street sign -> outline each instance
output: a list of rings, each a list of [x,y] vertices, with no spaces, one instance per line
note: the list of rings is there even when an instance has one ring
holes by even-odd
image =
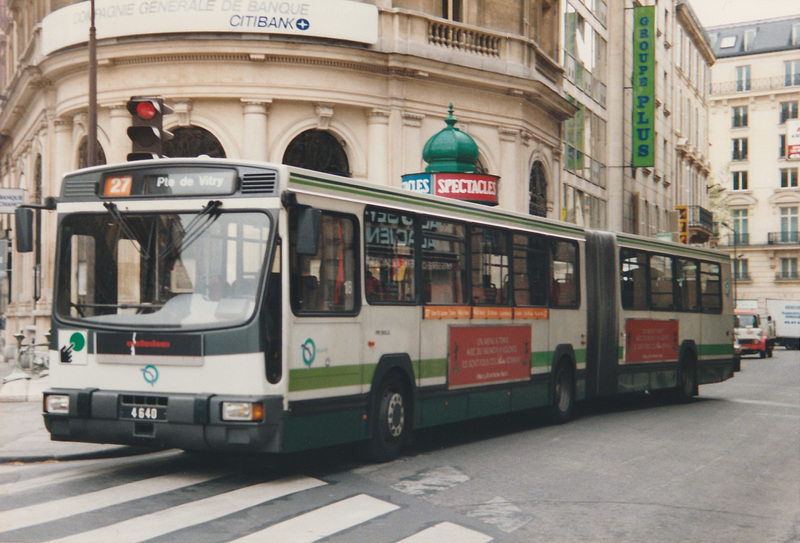
[[[24,190],[16,188],[0,188],[0,213],[5,214],[11,214],[15,212],[16,207],[24,203]]]

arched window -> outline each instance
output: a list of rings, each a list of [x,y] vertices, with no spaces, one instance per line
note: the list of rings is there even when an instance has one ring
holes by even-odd
[[[84,137],[79,145],[78,168],[84,168],[88,166],[88,138]],[[102,147],[98,141],[97,143],[97,156],[96,165],[103,165],[107,164],[106,156]]]
[[[164,156],[173,158],[184,157],[197,157],[202,155],[206,155],[213,158],[226,158],[226,154],[219,140],[209,131],[197,126],[190,126],[186,127],[180,127],[173,130],[174,138],[163,143],[162,152]]]
[[[530,172],[529,186],[530,196],[529,212],[531,215],[545,217],[547,212],[547,183],[544,166],[541,161],[535,161]]]
[[[327,131],[312,129],[304,132],[295,137],[288,146],[283,157],[283,163],[289,165],[305,168],[317,171],[350,177],[349,162],[342,143],[333,135]]]

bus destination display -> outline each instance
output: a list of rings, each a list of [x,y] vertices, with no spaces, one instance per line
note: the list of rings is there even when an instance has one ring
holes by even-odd
[[[235,170],[210,169],[205,171],[177,170],[161,171],[149,171],[125,173],[116,173],[105,177],[101,196],[112,198],[146,196],[196,196],[232,194],[235,190],[236,174]]]

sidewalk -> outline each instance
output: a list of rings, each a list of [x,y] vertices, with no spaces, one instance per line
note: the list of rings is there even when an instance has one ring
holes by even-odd
[[[48,378],[16,380],[3,384],[3,379],[14,370],[14,361],[7,361],[0,356],[0,463],[59,461],[127,456],[145,453],[150,450],[123,446],[51,441],[42,417],[42,391],[49,387]]]

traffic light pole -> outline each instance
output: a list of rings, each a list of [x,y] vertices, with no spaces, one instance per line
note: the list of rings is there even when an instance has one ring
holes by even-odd
[[[91,0],[90,7],[90,22],[88,47],[89,57],[88,74],[89,78],[88,85],[88,109],[87,152],[87,166],[96,166],[98,153],[97,146],[97,66],[96,43],[95,10],[95,0]]]

